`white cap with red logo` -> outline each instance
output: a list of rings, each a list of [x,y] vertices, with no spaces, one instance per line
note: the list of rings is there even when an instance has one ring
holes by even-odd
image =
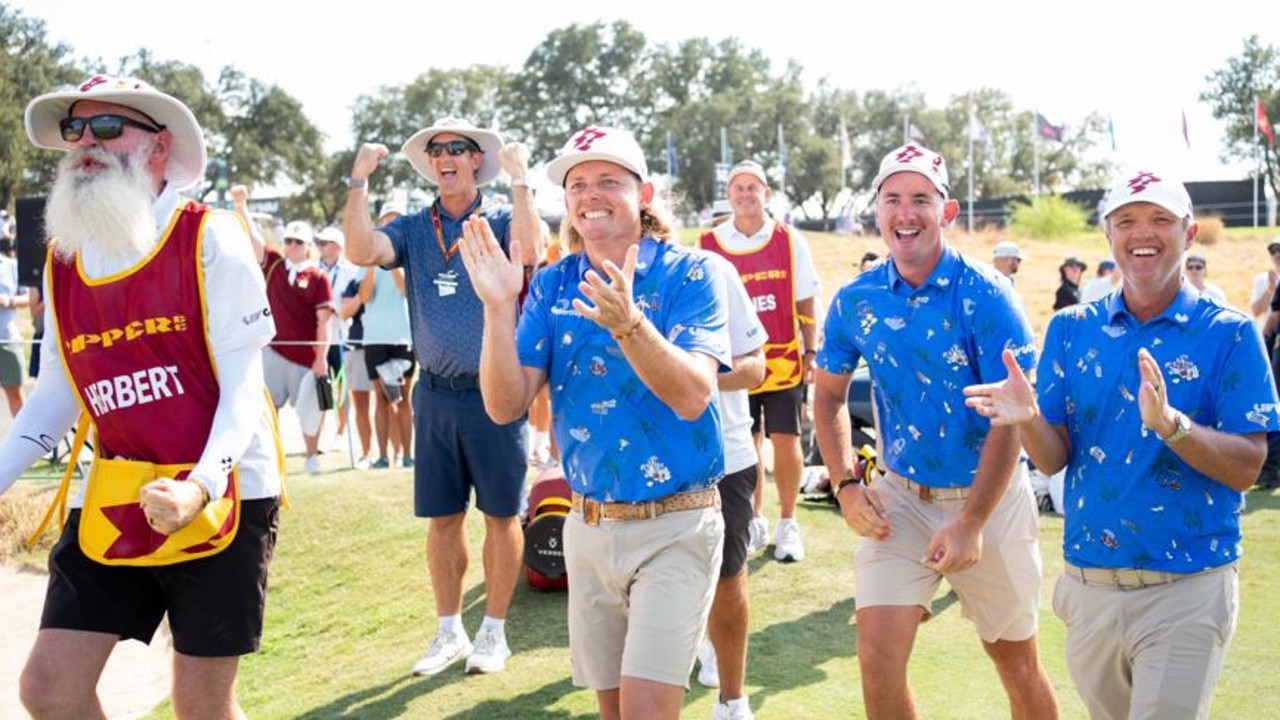
[[[1185,187],[1181,182],[1172,179],[1162,173],[1158,174],[1147,171],[1142,171],[1125,176],[1118,181],[1108,190],[1105,200],[1105,208],[1102,215],[1104,219],[1117,209],[1125,205],[1138,202],[1149,202],[1162,207],[1180,218],[1193,219],[1193,209],[1192,202]]]
[[[918,144],[912,143],[900,147],[890,152],[883,158],[878,172],[872,182],[873,190],[878,192],[882,183],[891,175],[901,172],[913,172],[927,177],[944,198],[948,197],[949,181],[944,159],[940,155]]]
[[[555,185],[563,187],[565,178],[572,167],[583,162],[601,160],[618,164],[638,176],[641,182],[648,182],[647,166],[642,149],[632,134],[619,128],[593,126],[584,128],[573,134],[557,155],[546,167],[546,175]]]

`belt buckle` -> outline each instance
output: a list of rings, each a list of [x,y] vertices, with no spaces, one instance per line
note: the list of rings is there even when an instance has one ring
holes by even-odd
[[[932,503],[932,492],[930,487],[922,484],[917,484],[917,493],[920,500],[927,503]]]
[[[1137,583],[1127,583],[1122,579],[1119,568],[1111,568],[1112,581],[1115,587],[1122,589],[1139,589],[1144,587],[1141,570],[1137,571]]]
[[[595,527],[599,525],[603,511],[603,504],[584,497],[582,507],[583,519],[586,525]]]

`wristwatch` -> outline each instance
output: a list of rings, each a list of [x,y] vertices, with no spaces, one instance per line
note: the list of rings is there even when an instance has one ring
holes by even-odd
[[[1175,411],[1174,419],[1175,425],[1175,429],[1168,435],[1160,438],[1166,445],[1172,445],[1182,440],[1190,434],[1192,427],[1192,423],[1188,416],[1180,411]]]
[[[510,185],[514,187],[518,186],[525,187],[530,187],[530,184],[528,180],[527,176],[522,175],[520,176],[512,177],[510,180]]]
[[[367,178],[356,179],[358,178],[347,177],[344,182],[349,189],[365,189],[368,184]]]

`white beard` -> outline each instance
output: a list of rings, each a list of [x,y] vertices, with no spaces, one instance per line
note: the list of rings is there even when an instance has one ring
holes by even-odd
[[[152,177],[146,171],[145,160],[150,150],[149,144],[143,144],[130,154],[120,155],[109,153],[99,147],[87,147],[71,151],[59,162],[58,173],[46,206],[45,225],[50,245],[58,259],[67,260],[91,246],[95,255],[111,266],[122,269],[142,258],[154,245],[157,239],[157,230],[153,210],[155,196]],[[93,172],[84,172],[80,166],[86,156],[105,166]]]

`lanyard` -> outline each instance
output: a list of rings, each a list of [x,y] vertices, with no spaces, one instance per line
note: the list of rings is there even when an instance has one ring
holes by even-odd
[[[444,238],[442,224],[437,206],[433,204],[431,210],[431,217],[438,244],[442,254],[446,261],[450,259],[457,252],[458,244],[461,239],[461,234],[454,240],[453,244],[446,248]],[[482,203],[478,203],[470,215],[475,216],[480,216]]]

